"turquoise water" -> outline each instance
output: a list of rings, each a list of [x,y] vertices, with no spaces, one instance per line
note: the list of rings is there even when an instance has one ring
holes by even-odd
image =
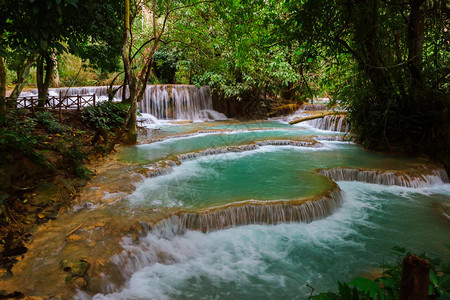
[[[443,244],[449,243],[450,229],[448,221],[436,209],[437,204],[450,204],[450,184],[439,184],[422,188],[410,188],[353,182],[337,182],[343,192],[343,206],[327,218],[306,224],[251,225],[204,233],[192,231],[176,234],[172,231],[151,231],[136,243],[124,238],[124,247],[138,247],[149,257],[160,257],[162,252],[165,260],[137,266],[125,288],[113,294],[97,294],[93,299],[308,299],[311,290],[306,284],[313,286],[316,293],[337,289],[337,280],[347,281],[355,277],[366,275],[383,263],[392,261],[391,249],[395,246],[405,247],[412,252],[427,252],[432,256],[448,257],[448,251]],[[191,209],[202,208],[250,199],[265,200],[289,200],[312,196],[329,189],[329,181],[316,173],[317,169],[343,166],[360,168],[401,169],[421,165],[425,161],[365,151],[354,144],[338,142],[322,142],[323,146],[319,148],[280,146],[265,146],[249,152],[219,154],[185,161],[168,174],[144,180],[127,199],[135,210],[140,206],[161,207],[172,206]],[[131,148],[122,154],[124,159],[145,164],[171,155],[268,138],[293,138],[331,133],[298,127],[295,131],[284,130],[289,128],[281,123],[265,122],[266,129],[278,126],[280,131],[242,132],[225,135],[208,135],[172,140]],[[238,127],[261,128],[261,124],[218,125],[233,129]],[[177,131],[182,132],[183,126],[177,125]],[[193,128],[185,128],[186,133]],[[214,124],[204,125],[213,128]]]

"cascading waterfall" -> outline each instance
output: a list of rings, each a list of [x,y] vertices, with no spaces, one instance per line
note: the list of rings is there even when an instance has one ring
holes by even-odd
[[[322,118],[318,118],[313,120],[307,121],[305,122],[315,128],[332,131],[343,132],[348,132],[350,127],[349,124],[347,117],[343,115],[334,115],[330,116],[326,116]]]
[[[297,112],[290,116],[285,120],[292,124],[299,123],[295,121],[303,122],[303,124],[307,124],[315,128],[323,130],[341,132],[349,132],[350,128],[350,124],[344,112],[342,112],[346,110],[337,106],[329,110],[326,104],[303,104]],[[318,113],[315,116],[315,111],[335,111],[337,114],[327,115],[324,116],[324,113]],[[317,118],[307,119],[312,116]],[[301,120],[304,118],[306,120]]]
[[[203,86],[199,88],[192,85],[148,85],[143,98],[138,104],[142,113],[150,114],[159,119],[194,120],[223,120],[228,118],[225,115],[213,110],[211,94],[211,90],[209,86]],[[108,94],[109,86],[91,86],[89,87],[53,88],[48,91],[51,96],[60,96],[91,95],[95,94],[100,100],[108,100]],[[113,89],[118,89],[114,97],[117,101],[122,98],[123,88],[114,85]],[[37,96],[37,90],[32,90],[29,92],[24,92],[21,97]],[[129,96],[128,87],[125,91],[125,96]]]
[[[326,104],[303,104],[300,108],[300,110],[307,111],[315,111],[328,110],[328,109]]]
[[[400,171],[363,170],[354,168],[334,168],[332,169],[320,170],[319,173],[330,178],[334,181],[356,181],[390,186],[394,185],[396,186],[416,188],[424,187],[437,184],[450,183],[449,178],[445,170],[440,168],[438,169],[433,169],[421,168],[416,170],[412,170],[408,172]]]
[[[148,244],[148,238],[152,236],[157,239],[161,237],[166,237],[169,243],[173,236],[185,234],[186,230],[196,230],[204,232],[209,232],[239,226],[253,224],[262,224],[273,225],[283,223],[306,223],[325,218],[341,207],[343,200],[342,193],[339,187],[335,183],[332,190],[319,197],[312,199],[289,201],[247,201],[199,211],[179,212],[153,225],[142,222],[142,232],[138,232],[140,237],[136,242],[129,237],[124,238],[122,245],[124,250],[111,258],[111,262],[120,270],[124,280],[137,271],[145,267],[158,263],[171,264],[177,261],[177,256],[164,249],[160,249],[153,244]],[[118,289],[118,285],[110,284],[105,277],[105,292],[113,292]]]
[[[151,114],[155,116],[159,119],[195,120],[201,120],[208,119],[217,120],[226,119],[226,116],[213,110],[211,95],[211,90],[207,85],[199,88],[189,85],[151,85],[153,86],[148,86],[144,98],[141,103],[142,112]]]
[[[260,224],[273,225],[281,223],[302,222],[309,223],[315,220],[322,219],[330,215],[343,204],[342,195],[339,188],[336,184],[333,190],[327,194],[316,199],[310,200],[286,201],[247,201],[199,211],[189,212],[181,212],[168,219],[163,220],[154,227],[158,228],[163,227],[175,228],[182,233],[185,229],[194,230],[199,230],[203,232],[209,232],[239,226],[253,224]]]

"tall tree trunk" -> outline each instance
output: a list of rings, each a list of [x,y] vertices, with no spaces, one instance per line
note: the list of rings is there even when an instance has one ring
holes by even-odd
[[[48,98],[48,91],[51,81],[52,83],[53,65],[53,61],[49,55],[42,56],[42,54],[38,59],[37,63],[37,67],[36,78],[38,91],[39,105],[40,109],[44,107],[46,102],[46,98]],[[45,75],[43,74],[45,70]]]
[[[8,106],[13,106],[15,107],[17,103],[15,101],[11,101],[17,99],[22,91],[22,90],[30,76],[30,69],[32,65],[36,60],[37,58],[37,54],[32,54],[24,63],[21,68],[17,71],[17,79],[16,84],[13,91],[10,95],[9,97]]]
[[[131,92],[131,88],[130,91],[130,97],[133,96],[131,99],[130,110],[131,110],[131,114],[130,118],[128,122],[128,126],[126,142],[131,145],[136,144],[137,140],[137,121],[136,117],[137,111],[137,99],[136,91]]]
[[[424,11],[423,6],[424,0],[414,0],[410,2],[411,8],[408,25],[407,41],[408,51],[408,66],[412,79],[410,88],[411,96],[416,97],[423,92],[425,82],[423,72],[422,62],[423,56],[424,28]]]
[[[56,53],[53,53],[51,57],[53,62],[54,68],[53,66],[54,75],[52,78],[52,87],[59,87],[60,81],[59,75],[58,62]]]
[[[130,4],[129,0],[125,0],[125,9],[124,28],[124,32],[122,44],[122,57],[124,65],[125,78],[124,83],[124,91],[125,93],[126,83],[128,83],[129,89],[129,97],[124,99],[123,98],[124,102],[130,103],[128,123],[124,125],[127,127],[127,143],[131,144],[135,144],[137,140],[136,118],[137,102],[137,96],[138,92],[136,79],[131,69],[131,56],[132,54],[128,52],[129,45],[130,25]]]
[[[5,58],[1,57],[0,58],[0,114],[5,114],[6,112],[6,71]]]

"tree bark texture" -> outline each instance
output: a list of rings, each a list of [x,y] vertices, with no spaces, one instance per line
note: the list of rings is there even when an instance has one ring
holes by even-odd
[[[53,67],[54,62],[49,55],[42,55],[38,58],[37,65],[36,78],[38,90],[39,106],[41,108],[45,106],[46,99],[48,96],[48,90],[50,85],[52,81]],[[43,74],[45,70],[45,75]]]
[[[401,282],[400,287],[400,300],[424,300],[428,299],[429,284],[430,264],[427,260],[419,257],[415,255],[411,255],[403,258],[403,266]]]
[[[10,94],[8,104],[12,106],[15,106],[15,101],[11,101],[11,100],[15,99],[14,100],[18,98],[29,77],[30,73],[30,69],[32,65],[36,60],[37,58],[37,54],[32,54],[24,63],[17,73],[17,82],[12,93]]]
[[[413,0],[411,3],[411,8],[408,25],[407,34],[408,58],[408,65],[411,75],[411,89],[412,95],[415,95],[417,91],[423,91],[425,81],[424,79],[422,63],[423,55],[424,29],[424,11],[423,6],[424,0]]]
[[[5,59],[2,57],[0,57],[0,114],[5,114],[7,109],[6,104],[6,70]]]

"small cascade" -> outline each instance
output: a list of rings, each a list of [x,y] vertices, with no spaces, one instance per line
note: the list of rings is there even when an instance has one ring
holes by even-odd
[[[327,104],[303,104],[300,108],[300,110],[305,111],[317,111],[328,110]]]
[[[346,116],[342,115],[328,115],[330,116],[325,116],[321,118],[314,119],[314,120],[307,121],[305,122],[315,128],[317,128],[323,130],[333,131],[340,132],[348,132],[350,127],[350,125]]]
[[[309,223],[315,220],[322,219],[332,214],[335,210],[341,206],[343,201],[340,189],[336,186],[334,190],[330,193],[317,199],[312,200],[294,201],[248,201],[200,211],[188,212],[182,212],[171,217],[157,224],[155,228],[163,227],[167,227],[181,231],[186,229],[206,232],[215,231],[227,228],[252,224],[260,224],[273,225],[281,223],[302,222]]]
[[[142,113],[150,114],[158,119],[195,120],[225,120],[228,118],[223,114],[213,110],[211,94],[211,90],[209,86],[203,86],[199,88],[193,85],[148,85],[143,98],[138,105],[141,109]],[[49,95],[58,97],[59,96],[91,95],[95,94],[99,100],[108,100],[108,94],[109,86],[90,86],[88,87],[71,87],[55,88],[49,89]],[[114,99],[118,101],[122,99],[123,88],[119,86],[112,87],[117,89]],[[37,90],[30,90],[32,91],[22,93],[21,97],[37,96]],[[128,87],[125,91],[125,96],[128,96]]]
[[[170,251],[172,239],[176,236],[182,235],[188,230],[194,230],[204,232],[209,232],[239,226],[253,224],[264,224],[273,225],[283,223],[295,223],[302,222],[309,223],[313,221],[325,218],[342,206],[343,200],[342,192],[335,183],[333,189],[323,195],[313,199],[286,201],[247,201],[198,211],[178,212],[167,218],[160,221],[153,225],[143,222],[142,231],[138,233],[138,239],[134,240],[128,237],[124,238],[122,243],[123,251],[112,257],[111,261],[120,272],[123,279],[128,278],[137,271],[156,263],[167,264],[172,264],[179,261],[178,253]],[[113,292],[119,288],[110,284],[107,292]]]
[[[184,161],[195,159],[202,157],[220,154],[232,153],[236,153],[256,150],[264,146],[282,146],[305,147],[317,148],[323,146],[320,142],[312,141],[279,140],[278,140],[268,140],[264,141],[257,141],[252,144],[237,146],[231,146],[216,148],[212,148],[196,152],[192,152],[178,155],[174,160],[161,161],[155,164],[149,165],[146,172],[141,173],[150,178],[169,174],[173,171],[173,167],[179,165]]]
[[[218,148],[214,148],[203,150],[203,151],[187,153],[176,156],[180,162],[183,161],[200,157],[213,155],[220,154],[238,152],[242,152],[255,150],[263,146],[283,146],[306,147],[319,147],[323,145],[313,141],[312,142],[308,141],[280,140],[267,140],[265,141],[257,141],[253,144],[244,145],[238,146],[231,146]]]
[[[286,140],[267,140],[263,141],[258,141],[254,143],[259,146],[285,146],[304,147],[321,147],[322,145],[323,144],[308,141],[304,141]]]
[[[347,142],[351,141],[351,137],[346,135],[346,136],[341,135],[337,135],[335,136],[318,136],[314,138],[315,140],[320,141],[332,141],[343,142]]]
[[[155,116],[159,119],[196,120],[222,120],[227,119],[226,116],[213,110],[212,104],[211,91],[209,87],[205,86],[198,88],[191,85],[152,85],[147,87],[147,90],[143,99],[140,104],[142,112],[151,114]]]
[[[438,184],[449,183],[450,181],[445,169],[429,169],[423,168],[407,171],[392,171],[370,170],[364,170],[353,168],[337,168],[321,170],[318,172],[321,174],[328,177],[334,181],[356,181],[377,184],[391,186],[397,186],[415,188],[425,187]]]
[[[228,119],[225,114],[218,112],[214,110],[208,109],[204,109],[199,112],[201,121],[202,120],[226,120]]]
[[[155,124],[155,125],[159,124],[159,123],[158,119],[154,116],[150,114],[146,113],[141,113],[141,114],[137,116],[137,122],[144,124]]]
[[[83,87],[72,87],[50,88],[49,91],[49,96],[74,96],[81,95],[79,96],[91,95],[95,95],[100,98],[104,96],[107,100],[109,86],[87,86]],[[20,96],[30,96],[32,95],[37,96],[38,92],[37,89],[33,89],[28,92],[22,92]],[[122,87],[116,93],[115,97],[121,98],[122,93]],[[113,86],[116,90],[120,86]]]

